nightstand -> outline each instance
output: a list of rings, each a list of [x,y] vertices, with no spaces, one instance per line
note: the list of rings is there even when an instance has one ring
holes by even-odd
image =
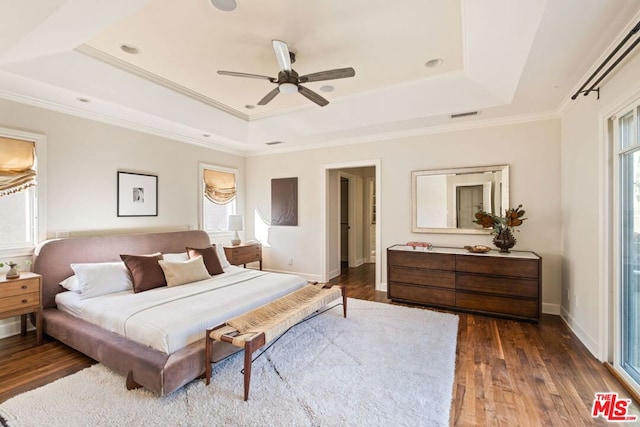
[[[262,247],[261,243],[243,243],[233,246],[224,246],[225,254],[230,264],[235,265],[245,265],[248,263],[259,261],[259,267],[262,271]]]
[[[42,344],[42,311],[41,296],[42,288],[41,275],[29,272],[21,272],[19,278],[15,279],[8,279],[3,275],[0,276],[0,318],[6,318],[21,315],[21,336],[26,335],[26,322],[27,314],[34,313],[36,320],[36,329],[37,345]]]

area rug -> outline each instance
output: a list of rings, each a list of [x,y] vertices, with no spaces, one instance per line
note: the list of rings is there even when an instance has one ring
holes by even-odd
[[[458,317],[450,314],[373,302],[349,299],[348,319],[342,318],[342,307],[338,306],[291,329],[261,357],[254,361],[249,401],[243,401],[242,353],[238,353],[214,366],[211,385],[205,387],[204,380],[196,380],[164,398],[143,389],[126,391],[124,377],[99,364],[8,400],[0,405],[0,422],[12,427],[27,426],[343,426],[448,426],[454,374]]]

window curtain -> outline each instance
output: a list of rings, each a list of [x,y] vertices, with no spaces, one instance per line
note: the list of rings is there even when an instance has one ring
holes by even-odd
[[[0,137],[0,197],[21,191],[36,184],[35,157],[35,142],[22,140]]]
[[[216,204],[226,204],[233,200],[236,196],[236,188],[235,175],[231,173],[214,170],[204,169],[204,180],[205,188],[204,192],[207,199]]]

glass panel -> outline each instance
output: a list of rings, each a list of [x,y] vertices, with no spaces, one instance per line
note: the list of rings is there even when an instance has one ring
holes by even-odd
[[[221,205],[212,202],[205,197],[203,197],[203,201],[204,231],[228,231],[228,219],[229,215],[235,214],[235,209],[236,203],[235,199],[230,202]]]
[[[635,143],[634,130],[634,111],[632,110],[619,119],[620,143],[620,149],[624,149],[634,144]]]
[[[621,294],[622,354],[621,364],[624,370],[638,382],[640,382],[640,242],[640,149],[624,154],[621,158],[621,242],[622,248],[621,266],[622,290]],[[620,138],[624,138],[622,132]]]
[[[0,248],[21,248],[35,245],[32,238],[33,232],[33,226],[32,201],[34,190],[32,188],[5,196],[0,197]]]

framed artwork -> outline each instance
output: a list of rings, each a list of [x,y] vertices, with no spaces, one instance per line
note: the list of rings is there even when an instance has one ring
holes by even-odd
[[[158,216],[158,176],[152,175],[117,171],[117,217],[147,216]]]
[[[271,225],[294,226],[298,226],[298,177],[293,178],[271,179],[271,217],[272,215]]]

